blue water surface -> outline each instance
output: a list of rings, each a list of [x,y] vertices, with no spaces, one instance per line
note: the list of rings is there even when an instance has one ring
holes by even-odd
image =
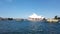
[[[10,20],[12,21],[6,20],[2,21],[1,19],[0,24],[0,34],[60,34],[60,23],[50,23],[43,21],[31,22],[33,21],[22,21]]]

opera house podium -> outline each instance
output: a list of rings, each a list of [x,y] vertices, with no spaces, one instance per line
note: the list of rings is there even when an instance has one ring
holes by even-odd
[[[33,21],[39,21],[43,20],[44,17],[40,16],[38,16],[38,15],[34,13],[28,17],[28,20]]]

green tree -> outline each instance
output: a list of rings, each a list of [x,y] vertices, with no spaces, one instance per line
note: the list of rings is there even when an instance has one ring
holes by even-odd
[[[59,17],[56,15],[55,18],[56,19]]]

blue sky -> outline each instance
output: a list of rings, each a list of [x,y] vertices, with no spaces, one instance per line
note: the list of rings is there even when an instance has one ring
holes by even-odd
[[[0,0],[0,17],[7,17],[20,18],[26,18],[33,13],[35,13],[39,15],[41,15],[48,18],[53,17],[56,15],[60,16],[60,0]]]

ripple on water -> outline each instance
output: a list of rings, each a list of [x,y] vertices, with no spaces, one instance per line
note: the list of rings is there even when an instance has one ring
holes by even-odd
[[[28,34],[59,34],[60,33],[60,23],[47,23],[47,22],[30,22],[30,21],[16,22],[16,21],[0,21],[0,33],[3,33],[3,34],[6,33],[6,34],[9,33],[9,34],[27,34],[28,33]],[[4,32],[4,33],[3,33]]]

